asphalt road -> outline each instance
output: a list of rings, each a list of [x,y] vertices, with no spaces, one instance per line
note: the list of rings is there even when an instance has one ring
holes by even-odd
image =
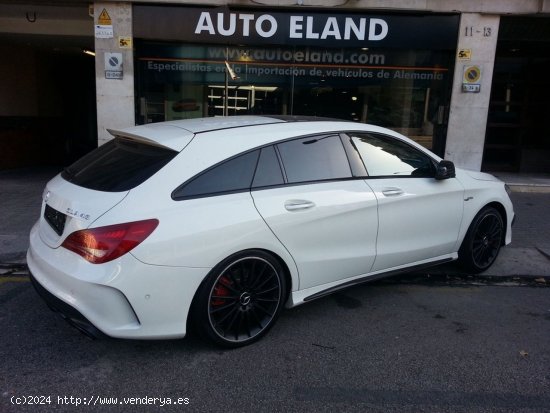
[[[237,350],[220,350],[192,337],[175,341],[90,340],[79,333],[47,309],[25,278],[11,275],[0,280],[0,412],[72,412],[77,410],[76,403],[90,403],[96,406],[79,406],[77,411],[128,412],[210,411],[215,412],[272,411],[323,412],[550,412],[550,288],[534,283],[522,286],[507,282],[490,285],[468,285],[461,282],[443,283],[433,279],[414,283],[386,282],[360,286],[285,312],[268,336],[256,344]],[[113,406],[99,405],[109,399],[117,404]],[[39,405],[19,404],[30,401],[44,403]],[[182,405],[167,405],[167,398]]]

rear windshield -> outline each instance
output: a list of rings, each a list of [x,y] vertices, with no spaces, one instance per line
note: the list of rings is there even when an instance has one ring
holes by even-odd
[[[72,183],[90,189],[108,192],[119,192],[129,190],[139,185],[149,178],[176,156],[177,152],[172,150],[119,138],[116,138],[106,143],[83,157],[65,169],[62,173],[62,177]]]

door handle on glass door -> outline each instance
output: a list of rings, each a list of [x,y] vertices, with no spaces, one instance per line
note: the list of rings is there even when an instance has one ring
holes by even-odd
[[[315,203],[305,200],[287,200],[284,205],[286,210],[290,211],[294,211],[307,209],[311,208],[315,206]]]

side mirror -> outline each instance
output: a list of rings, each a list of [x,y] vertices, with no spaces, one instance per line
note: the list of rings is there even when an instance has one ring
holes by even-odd
[[[436,172],[435,177],[436,180],[442,180],[450,178],[454,178],[456,176],[455,169],[453,162],[447,160],[443,160],[441,161],[440,161],[436,168]]]

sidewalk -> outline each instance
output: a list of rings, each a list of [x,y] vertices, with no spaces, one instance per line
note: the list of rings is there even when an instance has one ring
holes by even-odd
[[[516,220],[512,230],[512,243],[501,250],[496,262],[482,275],[495,276],[550,276],[550,174],[528,174],[494,173],[494,175],[505,182],[512,190],[511,198],[514,205]]]
[[[3,219],[0,219],[0,263],[20,263],[25,261],[26,251],[28,247],[28,239],[31,228],[38,219],[40,214],[42,194],[47,182],[59,172],[61,168],[43,167],[10,170],[0,171],[0,215]]]
[[[504,180],[513,190],[512,196],[516,217],[511,244],[502,249],[496,263],[482,275],[493,276],[529,276],[536,277],[545,276],[550,277],[550,176],[537,175],[505,174],[494,174]],[[30,229],[38,218],[40,211],[42,193],[46,183],[59,172],[59,168],[28,168],[15,170],[0,171],[0,254],[0,264],[12,263],[16,264],[24,263]],[[458,266],[452,263],[429,270],[433,274],[463,274]],[[3,265],[0,265],[1,274]]]
[[[547,193],[550,193],[550,174],[527,174],[507,173],[503,172],[501,173],[494,173],[495,176],[506,183],[511,188],[513,192]]]
[[[486,271],[480,275],[487,276],[530,277],[550,277],[550,174],[530,174],[492,173],[497,177],[505,182],[512,191],[511,199],[514,205],[516,220],[512,230],[512,243],[501,249],[496,262]],[[435,267],[427,272],[434,274],[464,275],[463,271],[454,262],[439,267]]]

